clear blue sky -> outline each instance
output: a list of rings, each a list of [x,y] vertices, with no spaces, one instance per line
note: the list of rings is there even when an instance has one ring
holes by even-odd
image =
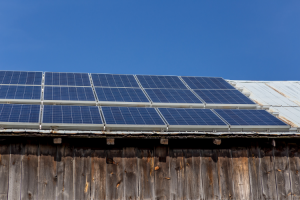
[[[0,5],[0,70],[11,70],[104,73],[137,74],[215,76],[231,79],[266,80],[300,80],[300,0],[281,1],[273,0],[253,0],[249,1],[233,0],[186,0],[121,0],[70,1],[64,0],[39,1],[23,0],[1,0]]]

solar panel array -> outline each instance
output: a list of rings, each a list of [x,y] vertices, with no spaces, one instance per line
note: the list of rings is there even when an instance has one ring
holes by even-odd
[[[27,123],[31,126],[22,125],[26,128],[38,127],[40,124],[43,129],[55,128],[91,130],[104,130],[104,128],[112,130],[167,130],[171,131],[182,130],[194,130],[198,131],[213,130],[222,130],[234,127],[256,128],[262,127],[273,128],[271,127],[287,128],[287,125],[264,110],[208,109],[209,108],[218,108],[222,105],[245,106],[240,108],[256,108],[256,104],[221,78],[203,77],[192,77],[136,75],[95,74],[79,73],[63,73],[45,72],[43,77],[43,72],[26,72],[0,71],[0,102],[8,102],[16,104],[0,104],[0,127],[19,127],[19,123]],[[197,105],[203,105],[203,109],[196,109]],[[195,107],[193,108],[180,108],[182,107]]]

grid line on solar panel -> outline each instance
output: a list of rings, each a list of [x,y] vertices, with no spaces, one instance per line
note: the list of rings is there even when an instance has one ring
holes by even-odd
[[[55,87],[49,86],[45,86],[44,89],[44,100],[58,100],[77,101],[95,101],[95,99],[93,91],[91,87],[65,87],[53,86]]]
[[[115,124],[136,125],[165,125],[165,124],[157,112],[154,108],[147,108],[127,107],[102,107],[103,114],[106,124]]]
[[[110,74],[91,74],[92,79],[93,81],[93,85],[97,87],[134,87],[138,88],[139,86],[135,78],[134,79],[134,75],[128,75]]]
[[[210,126],[218,125],[222,125],[222,126],[226,125],[219,117],[210,110],[208,109],[194,109],[174,108],[158,108],[161,113],[169,125],[212,125]]]
[[[15,71],[0,71],[0,84],[13,84],[32,85],[41,85],[42,83],[42,79],[43,73],[41,72],[33,72]]]
[[[283,126],[287,124],[278,119],[274,116],[264,110],[245,110],[215,109],[216,112],[225,120],[231,125],[256,125],[260,126],[269,125],[267,126],[278,125]]]
[[[41,86],[32,86],[14,85],[0,85],[0,99],[30,99],[35,100],[33,99],[39,100],[41,97]]]
[[[174,89],[145,89],[146,92],[152,101],[152,102],[157,103],[198,103],[202,104],[201,100],[198,99],[190,90]]]
[[[29,123],[37,123],[39,122],[40,106],[41,105],[33,105],[13,104],[0,104],[0,122],[17,122],[22,123],[20,122]]]
[[[194,90],[195,93],[202,99],[207,103],[220,104],[256,104],[238,90]]]
[[[100,113],[98,107],[94,106],[79,106],[57,105],[44,105],[43,118],[43,123],[60,124],[103,124]]]
[[[216,77],[189,77],[183,76],[181,77],[191,89],[235,89],[235,88],[222,78]]]
[[[70,86],[91,86],[89,77],[88,73],[71,73],[53,72],[45,72],[45,85],[51,85]]]
[[[99,101],[105,101],[124,102],[149,102],[149,101],[143,92],[140,88],[105,88],[95,87],[96,94]]]
[[[181,80],[176,76],[163,76],[145,75],[136,75],[143,88],[160,88],[179,89],[187,89],[187,88]]]

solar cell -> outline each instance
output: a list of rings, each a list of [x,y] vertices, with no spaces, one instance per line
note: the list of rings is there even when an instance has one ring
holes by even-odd
[[[59,87],[45,86],[44,91],[44,100],[57,100],[76,101],[95,101],[95,99],[92,88],[90,87]]]
[[[132,107],[102,107],[103,114],[106,122],[106,124],[113,124],[132,125],[165,125],[165,124],[157,112],[154,108]]]
[[[0,84],[17,84],[36,85],[41,85],[42,81],[42,72],[32,72],[14,71],[0,71]]]
[[[139,86],[133,75],[126,75],[108,74],[91,74],[94,86],[109,87],[139,87]]]
[[[181,77],[187,84],[191,89],[236,89],[232,86],[222,78],[208,77],[183,77],[185,76]]]
[[[0,104],[0,122],[5,122],[32,123],[37,123],[39,122],[40,106],[41,105],[32,105],[12,104]]]
[[[89,77],[87,73],[69,73],[51,72],[45,72],[45,85],[52,85],[71,86],[91,86]]]
[[[286,124],[269,113],[267,111],[263,110],[243,110],[223,109],[215,109],[216,112],[231,125],[243,125],[243,126],[247,125],[262,126],[266,125],[271,126],[277,125],[278,126],[285,126]]]
[[[176,76],[163,76],[145,75],[137,75],[137,77],[143,88],[157,88],[182,89],[187,89],[183,82]]]
[[[105,101],[124,102],[149,102],[149,101],[143,92],[140,88],[105,88],[95,87],[95,90],[99,101]]]
[[[226,125],[219,117],[210,110],[208,109],[194,109],[174,108],[159,108],[159,110],[169,125],[205,125],[209,126],[214,125]]]
[[[176,89],[145,89],[145,90],[150,98],[151,98],[152,102],[157,103],[198,103],[202,104],[202,103],[190,90]]]
[[[194,90],[196,94],[200,96],[206,103],[219,104],[256,104],[253,102],[247,97],[237,90]]]
[[[9,85],[0,85],[0,99],[34,99],[38,100],[41,99],[41,86],[33,86]]]
[[[79,106],[57,105],[44,105],[43,118],[43,123],[60,124],[103,124],[102,121],[98,107],[94,106]]]

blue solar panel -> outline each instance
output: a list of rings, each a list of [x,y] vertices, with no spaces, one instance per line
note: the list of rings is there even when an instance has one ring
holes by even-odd
[[[102,107],[102,109],[106,123],[107,124],[117,124],[138,125],[165,125],[165,124],[159,115],[154,108],[147,108],[127,107]]]
[[[87,73],[65,73],[49,72],[45,72],[45,85],[56,85],[75,86],[91,86],[89,77]]]
[[[221,104],[256,104],[253,102],[247,97],[237,90],[194,90],[198,96],[199,95],[206,103]]]
[[[99,101],[107,101],[126,102],[149,102],[149,101],[141,89],[137,88],[103,88],[95,87],[95,90]]]
[[[37,99],[37,100],[41,98],[41,86],[25,86],[17,85],[19,86],[13,85],[0,85],[0,99]]]
[[[39,122],[40,106],[41,105],[32,105],[12,104],[0,104],[0,122],[16,122],[33,123],[37,123]]]
[[[144,75],[137,75],[137,77],[143,88],[164,88],[183,89],[187,89],[183,82],[176,76],[162,76]]]
[[[239,110],[219,109],[215,109],[216,112],[231,125],[287,125],[266,111],[264,110]]]
[[[232,86],[222,78],[206,77],[182,77],[182,78],[188,85],[191,89],[236,89]]]
[[[108,74],[91,74],[93,81],[94,86],[109,87],[139,87],[139,86],[133,75],[126,75]]]
[[[42,79],[42,72],[30,72],[12,71],[0,71],[0,84],[18,84],[37,85],[41,85]]]
[[[194,109],[174,108],[159,108],[159,110],[169,125],[227,125],[221,119],[210,110],[208,109]]]
[[[92,88],[90,87],[59,87],[45,86],[44,91],[44,100],[66,100],[71,101],[69,100],[76,101],[95,101],[95,99]]]
[[[44,105],[43,119],[43,123],[55,123],[76,124],[103,124],[102,121],[98,107],[94,106],[80,106],[48,105]]]
[[[158,103],[202,103],[190,90],[174,89],[145,89],[146,92],[153,102]]]

